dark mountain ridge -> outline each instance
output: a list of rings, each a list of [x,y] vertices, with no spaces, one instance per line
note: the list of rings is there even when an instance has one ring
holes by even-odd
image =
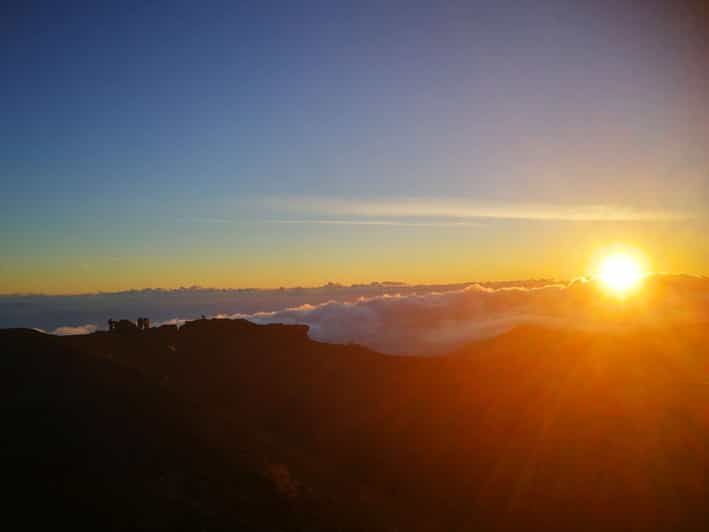
[[[706,329],[697,326],[683,330],[629,330],[610,334],[522,327],[496,338],[475,343],[448,356],[427,358],[383,355],[356,345],[323,344],[308,339],[306,326],[257,325],[241,320],[198,320],[184,326],[60,338],[27,330],[0,330],[3,408],[7,439],[2,448],[6,484],[16,486],[17,504],[44,510],[36,518],[52,515],[55,522],[119,529],[372,530],[627,530],[706,529],[704,502],[709,492],[709,370]]]

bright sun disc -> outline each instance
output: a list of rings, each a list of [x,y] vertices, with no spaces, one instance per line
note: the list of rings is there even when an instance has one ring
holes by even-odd
[[[616,253],[605,258],[600,266],[598,276],[604,285],[614,292],[622,294],[632,289],[638,285],[643,277],[643,272],[639,262],[632,257],[622,253]]]

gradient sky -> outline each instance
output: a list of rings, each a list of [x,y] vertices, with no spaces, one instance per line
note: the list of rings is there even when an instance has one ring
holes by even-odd
[[[224,2],[22,2],[0,7],[0,292],[84,292],[187,285],[254,287],[386,280],[441,282],[542,277],[569,278],[587,273],[597,254],[618,244],[641,251],[654,271],[709,274],[709,96],[706,19],[699,3],[625,2]]]

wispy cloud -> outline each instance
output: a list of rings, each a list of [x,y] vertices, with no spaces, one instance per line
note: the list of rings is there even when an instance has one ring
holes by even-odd
[[[347,223],[352,224],[359,219],[376,223],[386,220],[400,220],[402,224],[416,223],[413,219],[436,219],[435,223],[460,223],[465,220],[478,219],[559,221],[620,222],[674,221],[689,219],[689,214],[665,209],[648,209],[629,205],[611,204],[574,204],[570,205],[534,203],[500,202],[485,202],[474,200],[447,198],[431,199],[403,198],[384,200],[371,199],[363,200],[321,197],[272,198],[270,205],[275,211],[313,217],[304,219],[313,224],[315,216],[333,217],[317,223],[342,223],[342,217],[353,217]]]
[[[196,217],[178,217],[176,221],[181,222],[203,224],[232,224],[238,221],[237,219],[233,218],[225,217],[203,216],[198,216]]]
[[[352,220],[334,219],[285,219],[283,220],[269,220],[273,223],[286,224],[308,224],[325,225],[384,226],[409,227],[468,227],[481,226],[486,225],[480,221],[444,221],[440,222],[434,221],[424,221],[420,222],[396,220],[383,220],[377,219],[373,220],[367,219]]]

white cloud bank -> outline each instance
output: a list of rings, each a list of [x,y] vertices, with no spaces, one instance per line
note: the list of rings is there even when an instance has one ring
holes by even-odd
[[[647,279],[644,288],[622,300],[607,294],[593,281],[580,280],[567,284],[494,288],[472,285],[463,289],[444,292],[428,292],[402,295],[394,294],[359,299],[352,302],[331,301],[317,305],[304,305],[279,311],[218,316],[228,318],[245,318],[257,323],[307,324],[312,338],[321,341],[339,343],[355,342],[388,353],[426,354],[443,352],[466,342],[496,335],[522,324],[537,324],[555,327],[571,327],[588,329],[615,328],[635,325],[652,326],[709,322],[709,279],[684,276],[654,276]]]
[[[475,284],[462,288],[440,291],[418,287],[414,293],[393,285],[390,293],[351,300],[332,300],[316,304],[304,304],[271,312],[235,313],[216,313],[213,317],[234,319],[241,318],[258,323],[306,324],[310,327],[310,337],[319,341],[338,343],[358,343],[386,353],[431,354],[444,352],[470,341],[496,335],[522,324],[538,324],[555,327],[570,327],[590,329],[627,327],[632,325],[657,326],[696,323],[709,323],[709,279],[702,277],[655,275],[646,279],[642,289],[622,300],[608,294],[594,281],[579,280],[568,284],[521,283],[517,286],[492,287]],[[54,334],[82,334],[97,329],[92,324],[78,327],[60,327]],[[156,325],[184,323],[183,318],[157,322]]]

